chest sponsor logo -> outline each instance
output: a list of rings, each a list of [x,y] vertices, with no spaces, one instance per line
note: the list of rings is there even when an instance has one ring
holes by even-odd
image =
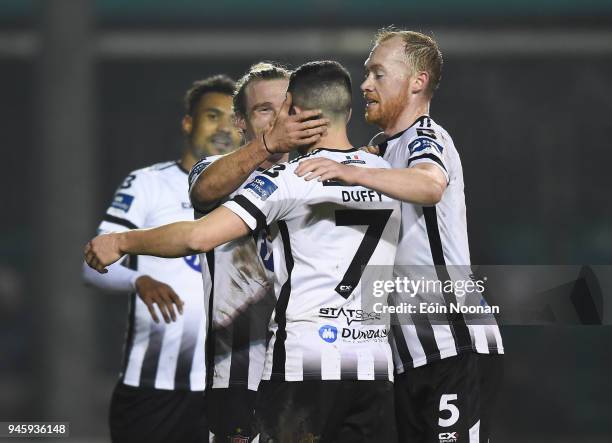
[[[201,272],[201,267],[200,256],[196,254],[191,256],[183,257],[183,259],[188,266],[195,271],[200,272]]]
[[[276,191],[278,187],[269,179],[261,175],[254,178],[253,181],[245,186],[244,189],[248,189],[255,193],[260,199],[264,201],[268,199],[272,193]]]
[[[128,212],[134,200],[134,196],[128,194],[122,193],[116,193],[111,204],[111,207],[121,210],[125,212]]]
[[[335,318],[333,319],[343,318],[346,320],[346,324],[350,326],[354,322],[381,320],[381,314],[374,312],[368,312],[361,309],[338,308],[330,307],[319,308],[319,317],[324,318]]]
[[[386,329],[373,329],[351,328],[342,328],[341,336],[344,341],[357,342],[387,342],[388,338],[389,331]]]
[[[319,335],[323,341],[324,341],[328,343],[332,343],[336,341],[338,337],[338,331],[336,327],[331,325],[325,325],[319,328]]]

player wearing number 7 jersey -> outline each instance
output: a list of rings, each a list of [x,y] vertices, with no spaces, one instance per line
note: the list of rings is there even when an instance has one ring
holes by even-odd
[[[150,254],[160,256],[179,256],[207,250],[266,226],[270,227],[274,259],[276,307],[269,328],[272,336],[267,349],[263,378],[258,394],[257,414],[261,441],[302,441],[308,438],[319,441],[395,441],[392,385],[393,367],[390,347],[387,338],[389,325],[356,321],[342,314],[331,317],[322,315],[324,308],[344,313],[361,308],[362,295],[361,274],[364,266],[375,264],[392,268],[399,230],[399,203],[383,195],[358,186],[348,186],[335,182],[304,181],[294,173],[299,164],[300,159],[289,163],[283,163],[257,177],[229,202],[198,221],[177,223],[146,231],[141,230],[97,237],[85,247],[86,261],[99,272],[126,253]],[[289,85],[295,111],[319,108],[330,121],[327,136],[301,150],[311,158],[319,157],[349,162],[363,168],[389,168],[385,160],[352,147],[346,135],[346,128],[351,108],[350,78],[345,69],[335,62],[314,62],[302,66],[292,74]]]

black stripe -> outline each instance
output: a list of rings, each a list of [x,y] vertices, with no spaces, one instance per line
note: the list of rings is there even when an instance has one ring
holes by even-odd
[[[446,167],[445,166],[439,157],[433,154],[427,153],[413,157],[409,158],[408,162],[406,167],[409,167],[412,162],[418,160],[426,158],[434,161],[438,164],[446,171],[447,171]]]
[[[287,337],[286,328],[286,312],[291,292],[291,276],[294,265],[288,230],[285,221],[277,221],[283,244],[287,273],[287,279],[283,285],[276,305],[275,314],[275,321],[278,325],[275,340],[273,352],[273,362],[271,380],[285,381],[285,370],[286,358],[285,341]]]
[[[155,323],[151,323],[151,328],[149,334],[149,340],[145,353],[141,370],[139,387],[155,387],[155,381],[159,364],[161,348],[162,348],[164,334],[166,330],[164,320],[162,319],[159,324]]]
[[[391,328],[394,342],[400,358],[405,367],[413,367],[413,360],[408,348],[407,343],[401,328],[401,324],[397,315],[394,312],[391,316]]]
[[[402,136],[402,135],[416,124],[419,123],[422,125],[424,121],[424,120],[429,117],[426,115],[424,115],[419,117],[407,128],[387,138],[386,141],[388,141],[396,139]]]
[[[130,295],[128,313],[128,324],[124,347],[124,352],[122,364],[121,379],[124,381],[125,373],[131,352],[133,347],[135,318],[136,300],[136,293],[131,293]],[[138,255],[132,255],[127,257],[125,265],[130,269],[137,270],[138,266]]]
[[[208,388],[212,387],[214,371],[215,351],[215,340],[213,326],[214,299],[215,289],[214,281],[215,265],[215,254],[213,249],[205,254],[210,275],[211,285],[207,318],[207,333],[205,343],[206,380],[207,389]]]
[[[417,313],[412,315],[413,324],[414,324],[417,337],[423,349],[427,364],[441,359],[441,353],[436,341],[433,328],[431,322],[426,314]]]
[[[248,386],[249,372],[250,332],[250,323],[249,306],[246,311],[242,313],[233,321],[231,326],[232,330],[232,338],[229,381],[231,385],[242,386],[245,382]]]
[[[102,220],[112,223],[122,226],[123,226],[129,229],[138,229],[138,227],[134,224],[128,220],[118,217],[112,215],[107,213]]]
[[[388,146],[388,142],[386,141],[384,142],[383,142],[378,145],[379,151],[379,156],[384,157],[385,154]]]
[[[265,228],[267,224],[265,216],[257,207],[244,196],[239,194],[234,197],[233,200],[251,215],[256,221],[257,225],[255,230],[259,230]]]
[[[430,248],[436,271],[439,280],[443,282],[451,280],[445,261],[441,239],[438,224],[436,206],[423,207],[423,212],[425,219]],[[463,315],[459,313],[453,313],[448,316],[449,324],[455,340],[455,346],[458,354],[467,349],[473,349],[473,347],[468,328],[465,322]],[[457,299],[454,293],[443,291],[444,300],[446,305],[449,309],[451,303],[457,303]]]
[[[356,354],[352,352],[348,351],[344,353],[341,353],[340,358],[341,359],[340,366],[340,380],[358,380],[358,359]]]
[[[178,159],[175,163],[176,166],[184,173],[188,175],[190,171],[189,171],[183,166],[181,161],[179,160]]]
[[[174,384],[175,389],[184,389],[191,390],[191,379],[190,377],[194,359],[197,339],[197,335],[192,332],[188,334],[185,326],[181,339],[174,379],[175,385]]]

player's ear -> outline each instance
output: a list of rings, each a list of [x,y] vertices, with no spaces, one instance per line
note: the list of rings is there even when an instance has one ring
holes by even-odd
[[[429,73],[425,71],[419,72],[411,78],[411,92],[416,94],[421,92],[425,90],[429,81]]]
[[[189,115],[185,115],[182,120],[182,129],[185,135],[191,135],[193,128],[193,120],[191,116]]]

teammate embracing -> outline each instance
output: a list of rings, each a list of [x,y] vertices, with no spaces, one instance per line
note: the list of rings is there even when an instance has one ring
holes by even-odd
[[[377,36],[374,46],[365,64],[366,78],[361,86],[366,102],[366,121],[382,128],[385,141],[378,145],[381,155],[392,164],[393,169],[362,169],[323,159],[303,161],[297,173],[302,176],[308,174],[308,178],[334,179],[367,187],[401,201],[402,226],[396,259],[396,275],[417,280],[421,275],[432,275],[440,281],[470,280],[471,276],[462,167],[458,153],[449,134],[429,116],[430,102],[441,78],[442,56],[435,41],[422,33],[384,28]],[[465,319],[460,313],[437,318],[415,314],[410,322],[397,322],[393,327],[393,347],[396,372],[395,387],[398,431],[401,442],[487,442],[490,434],[490,416],[501,378],[502,340],[494,318]],[[455,293],[434,294],[442,305],[462,304]],[[479,302],[485,303],[478,292]]]
[[[124,361],[119,380],[113,392],[110,410],[110,429],[113,442],[188,442],[200,443],[208,440],[208,428],[205,416],[204,394],[206,374],[204,347],[206,324],[202,281],[197,254],[182,258],[164,259],[130,254],[125,265],[116,263],[103,276],[84,266],[84,281],[100,288],[130,294],[129,321],[124,353]],[[201,156],[227,152],[239,144],[239,133],[233,124],[232,107],[233,80],[225,76],[214,76],[194,83],[185,96],[185,115],[181,124],[186,137],[186,147],[180,160],[162,163],[131,172],[119,187],[99,227],[99,232],[120,232],[136,228],[148,228],[176,221],[193,219],[193,211],[188,199],[187,173],[192,166]]]
[[[138,230],[96,237],[85,248],[87,263],[100,272],[124,254],[133,253],[172,257],[205,251],[269,226],[273,247],[276,305],[269,327],[271,338],[267,348],[262,382],[259,388],[256,412],[261,442],[311,441],[330,442],[394,442],[396,437],[393,413],[393,366],[390,346],[387,339],[388,325],[369,322],[352,322],[346,317],[322,316],[322,307],[345,312],[361,308],[362,297],[361,274],[365,266],[373,264],[391,267],[394,259],[400,220],[398,202],[362,187],[335,182],[305,181],[295,174],[302,158],[289,163],[282,163],[260,174],[232,199],[199,220],[175,223],[150,230]],[[330,121],[327,133],[316,142],[303,144],[300,151],[310,158],[350,161],[362,168],[388,168],[388,163],[379,157],[354,149],[347,138],[346,127],[351,111],[351,82],[347,71],[336,62],[313,62],[303,65],[292,73],[289,84],[292,112],[319,108]],[[268,129],[260,139],[270,154],[286,149]],[[287,100],[281,109],[280,116],[286,114]]]

